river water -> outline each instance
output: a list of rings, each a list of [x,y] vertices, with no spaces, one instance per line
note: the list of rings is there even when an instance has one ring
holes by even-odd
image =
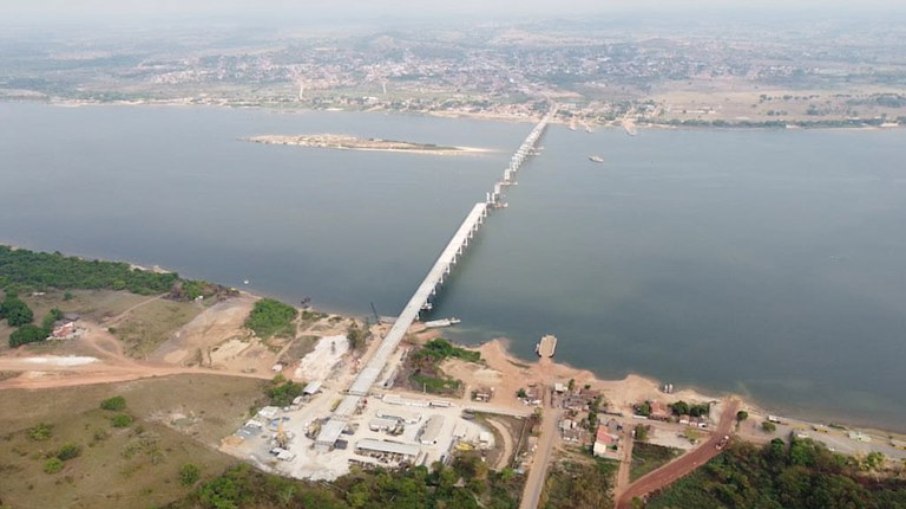
[[[514,352],[529,359],[539,336],[550,332],[561,338],[556,358],[611,378],[635,371],[683,386],[743,393],[776,410],[802,416],[834,418],[904,430],[906,368],[906,131],[647,130],[633,138],[614,128],[587,133],[555,126],[544,136],[542,154],[525,165],[506,197],[510,207],[493,215],[437,301],[435,315],[461,317],[464,324],[449,335],[471,343],[499,335],[511,338]],[[108,106],[67,108],[25,103],[0,103],[0,241],[36,249],[161,265],[186,275],[229,284],[295,301],[310,295],[319,308],[365,315],[373,303],[384,316],[397,314],[471,205],[482,199],[531,125],[376,114],[321,112],[283,113],[249,109]],[[238,141],[243,136],[324,132],[488,148],[489,154],[454,157],[323,150],[261,145]],[[586,159],[594,153],[607,159],[601,166]]]

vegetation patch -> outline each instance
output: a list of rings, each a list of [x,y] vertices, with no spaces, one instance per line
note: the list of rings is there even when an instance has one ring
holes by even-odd
[[[101,402],[100,407],[102,409],[112,411],[123,411],[126,407],[126,399],[122,396],[116,396],[104,400]]]
[[[638,442],[633,445],[632,454],[632,461],[630,467],[630,480],[633,481],[646,474],[668,463],[679,456],[683,452],[678,449],[646,443]]]
[[[612,461],[596,458],[583,457],[561,461],[552,466],[547,478],[539,507],[546,509],[608,509],[613,507],[613,486],[618,464]]]
[[[291,337],[295,335],[295,322],[298,312],[295,308],[274,299],[265,298],[256,302],[244,325],[255,333],[259,338],[266,339],[276,335]]]
[[[85,260],[77,257],[65,256],[58,252],[52,253],[33,252],[25,249],[16,249],[6,246],[0,246],[0,288],[15,285],[42,290],[50,288],[63,289],[102,289],[125,290],[142,295],[150,295],[169,292],[175,282],[181,281],[177,273],[147,271],[134,268],[127,263],[92,260]]]
[[[112,416],[110,420],[111,424],[114,428],[125,428],[131,426],[134,420],[130,415],[122,413]]]
[[[434,394],[447,395],[461,395],[462,385],[461,381],[446,376],[440,366],[445,359],[452,358],[460,359],[470,362],[480,362],[480,353],[471,351],[454,345],[444,339],[439,338],[430,341],[410,353],[397,379],[398,382],[408,385],[412,389]]]
[[[467,350],[457,346],[442,338],[439,338],[429,341],[412,355],[416,361],[423,359],[428,359],[438,363],[448,358],[455,358],[470,362],[478,362],[481,358],[479,352]]]
[[[296,397],[302,395],[304,387],[301,384],[286,380],[282,375],[277,375],[273,380],[270,387],[269,386],[266,392],[271,405],[282,407],[289,406]]]
[[[409,379],[412,386],[426,393],[444,395],[457,395],[462,385],[461,381],[443,375],[437,376],[428,375],[418,372],[411,375]]]
[[[521,478],[509,469],[499,473],[489,470],[486,464],[475,455],[458,455],[449,466],[437,463],[429,467],[421,466],[390,472],[379,468],[368,471],[358,469],[330,484],[302,481],[263,473],[246,464],[238,465],[227,470],[223,475],[203,484],[186,498],[170,505],[168,509],[290,507],[329,509],[442,508],[475,509],[483,508],[516,509],[522,485]]]
[[[690,509],[732,507],[740,508],[865,509],[906,508],[906,480],[864,475],[866,470],[877,467],[877,463],[861,463],[855,459],[831,452],[824,445],[809,439],[793,439],[789,445],[778,438],[762,447],[743,442],[733,443],[728,449],[692,474],[682,479],[651,499],[646,507],[650,509]]]

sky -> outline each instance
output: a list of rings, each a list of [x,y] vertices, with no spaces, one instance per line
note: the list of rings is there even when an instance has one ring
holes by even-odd
[[[574,0],[319,0],[9,0],[0,0],[0,24],[24,25],[83,24],[110,24],[137,25],[176,21],[192,21],[207,20],[220,23],[256,24],[357,23],[369,21],[446,21],[503,20],[513,16],[538,18],[547,17],[570,18],[592,15],[627,14],[637,13],[644,16],[709,15],[745,16],[779,15],[790,12],[807,13],[821,17],[861,12],[882,16],[892,11],[906,14],[906,0]]]

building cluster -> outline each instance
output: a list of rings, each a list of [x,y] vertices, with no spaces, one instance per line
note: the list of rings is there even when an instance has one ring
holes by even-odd
[[[553,34],[539,45],[531,37],[509,38],[493,27],[475,27],[464,31],[465,39],[443,39],[426,33],[400,32],[390,35],[354,35],[326,40],[301,40],[242,51],[208,51],[199,55],[171,55],[146,58],[110,78],[154,85],[158,92],[205,89],[197,100],[217,102],[227,95],[236,100],[259,100],[294,103],[317,108],[333,107],[407,111],[484,114],[525,118],[537,113],[534,103],[546,97],[575,98],[583,109],[593,105],[594,118],[613,120],[637,105],[659,85],[704,80],[727,79],[777,85],[811,80],[818,83],[853,73],[868,73],[868,69],[855,67],[844,58],[830,58],[829,48],[813,47],[828,56],[817,61],[801,54],[797,45],[771,47],[766,58],[757,58],[751,46],[758,40],[742,40],[735,46],[717,38],[701,38],[693,45],[680,36],[653,39],[584,37],[576,38]],[[864,79],[882,79],[876,71]]]

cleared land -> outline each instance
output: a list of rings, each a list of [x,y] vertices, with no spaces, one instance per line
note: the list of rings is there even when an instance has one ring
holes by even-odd
[[[221,438],[231,433],[248,414],[248,410],[262,395],[261,381],[241,378],[198,376],[175,376],[126,383],[33,391],[25,390],[0,390],[0,407],[18,410],[3,412],[0,423],[5,434],[0,437],[0,469],[6,473],[0,481],[0,496],[10,507],[62,507],[85,508],[149,507],[162,505],[185,496],[193,487],[181,485],[179,473],[184,464],[191,463],[199,467],[203,479],[216,476],[236,460],[215,450]],[[75,444],[81,451],[77,457],[65,461],[61,472],[45,473],[47,460],[67,444]],[[118,395],[123,396],[128,404],[121,413],[99,409],[100,401]],[[43,440],[33,440],[28,431],[43,423],[50,426],[50,436]],[[130,415],[135,421],[127,427],[117,428],[112,425],[112,418],[119,413]]]
[[[647,443],[635,443],[633,447],[631,464],[630,469],[630,480],[634,481],[640,477],[666,464],[674,459],[683,452],[680,450]]]

